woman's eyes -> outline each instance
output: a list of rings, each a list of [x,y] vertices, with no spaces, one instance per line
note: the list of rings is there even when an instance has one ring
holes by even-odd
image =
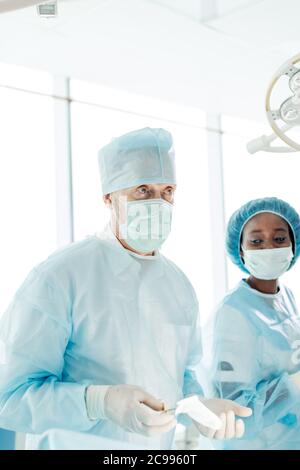
[[[287,238],[285,237],[276,237],[275,240],[277,243],[281,243],[285,242]]]
[[[284,243],[287,239],[287,237],[278,237],[274,238],[274,240],[275,242],[281,244],[279,243]],[[254,239],[256,240],[251,240],[250,243],[254,245],[256,245],[260,244],[264,242],[264,240],[260,239]]]
[[[257,239],[249,241],[252,243],[250,244],[255,244],[256,245],[263,242],[264,241],[260,239]]]

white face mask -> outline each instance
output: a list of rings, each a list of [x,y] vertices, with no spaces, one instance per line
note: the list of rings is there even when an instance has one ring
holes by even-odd
[[[171,229],[172,213],[173,205],[162,199],[148,199],[150,200],[128,201],[126,209],[126,219],[125,223],[120,225],[120,232],[130,247],[139,252],[148,253],[157,249],[161,246],[168,236]]]
[[[258,279],[267,280],[273,280],[277,279],[288,270],[289,267],[293,258],[292,246],[289,247],[270,249],[247,250],[243,248],[243,257],[245,266],[251,274]]]

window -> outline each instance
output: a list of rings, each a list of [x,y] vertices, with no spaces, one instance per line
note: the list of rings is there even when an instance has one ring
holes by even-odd
[[[53,103],[50,97],[35,94],[1,86],[4,74],[0,77],[0,127],[1,131],[0,148],[0,196],[1,218],[0,275],[0,315],[5,310],[15,291],[31,268],[43,259],[56,248],[55,184],[53,120]],[[22,73],[18,68],[18,76],[14,67],[0,64],[1,72],[5,71],[7,77],[16,77],[18,87],[22,85]],[[24,71],[24,89],[28,77]],[[41,80],[38,72],[35,80]],[[30,74],[34,77],[34,73],[30,70]]]
[[[51,75],[45,72],[40,71],[17,65],[2,63],[0,63],[0,86],[9,88],[14,89],[30,91],[35,93],[46,94],[51,94],[53,87],[53,81]]]

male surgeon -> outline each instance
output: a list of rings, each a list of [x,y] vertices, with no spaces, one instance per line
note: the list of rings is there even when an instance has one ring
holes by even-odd
[[[68,448],[73,431],[119,441],[131,448],[136,446],[155,449],[167,449],[172,446],[176,421],[174,414],[163,410],[175,408],[177,402],[185,396],[198,395],[205,405],[221,418],[222,427],[217,430],[198,425],[199,431],[208,437],[223,438],[240,437],[243,433],[244,422],[235,416],[247,417],[252,411],[229,400],[204,399],[201,387],[196,380],[195,369],[201,358],[201,341],[197,299],[191,284],[179,268],[161,254],[159,249],[170,232],[176,180],[172,137],[166,130],[145,128],[116,138],[98,152],[104,200],[111,213],[111,222],[104,231],[59,250],[33,269],[16,293],[0,324],[0,427],[27,433],[27,449],[38,449],[45,440],[45,433],[57,433],[62,446]]]

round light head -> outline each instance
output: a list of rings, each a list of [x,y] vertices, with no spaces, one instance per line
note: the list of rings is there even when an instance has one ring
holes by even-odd
[[[285,123],[295,125],[299,125],[300,123],[300,103],[299,99],[295,99],[295,97],[290,97],[281,104],[280,109],[280,115],[282,119]]]
[[[290,79],[289,81],[289,85],[290,89],[294,92],[297,90],[300,90],[300,70],[294,74]]]

